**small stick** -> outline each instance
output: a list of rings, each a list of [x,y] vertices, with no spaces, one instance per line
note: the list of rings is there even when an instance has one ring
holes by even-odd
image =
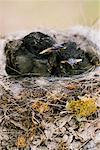
[[[78,149],[78,150],[82,150],[80,149],[85,146],[91,139],[92,138],[89,139],[82,144]]]

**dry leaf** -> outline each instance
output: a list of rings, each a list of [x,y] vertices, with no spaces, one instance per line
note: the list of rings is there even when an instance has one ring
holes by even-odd
[[[65,87],[70,90],[74,90],[77,89],[77,85],[73,83],[74,84],[70,84]]]
[[[43,113],[48,111],[49,109],[49,107],[47,103],[43,102],[38,100],[39,101],[37,101],[32,104],[32,108],[36,111],[42,114]]]
[[[26,143],[26,138],[22,135],[18,137],[17,143],[17,147],[20,148],[25,148],[27,144]]]

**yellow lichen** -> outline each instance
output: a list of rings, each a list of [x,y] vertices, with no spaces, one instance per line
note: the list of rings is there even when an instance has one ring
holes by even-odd
[[[43,113],[47,112],[49,109],[49,107],[47,103],[43,102],[38,100],[39,101],[37,101],[32,104],[32,108],[36,111],[42,114]]]
[[[97,108],[96,104],[94,99],[90,98],[84,98],[77,100],[73,100],[69,102],[66,106],[67,110],[69,110],[75,114],[75,116],[80,117],[78,118],[83,117],[87,117],[91,115],[96,112]]]

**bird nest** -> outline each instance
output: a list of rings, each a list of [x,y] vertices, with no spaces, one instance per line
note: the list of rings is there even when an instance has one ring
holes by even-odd
[[[87,70],[81,74],[77,74],[74,70],[77,68],[76,64],[74,65],[75,69],[68,62],[65,64],[69,66],[64,73],[61,69],[59,72],[59,65],[57,65],[58,69],[56,71],[52,69],[53,65],[51,63],[46,67],[50,67],[48,73],[48,69],[42,72],[37,69],[39,76],[40,77],[34,76],[34,70],[35,69],[31,68],[32,72],[28,71],[29,66],[24,68],[19,63],[21,63],[20,59],[16,59],[17,63],[16,63],[12,56],[16,58],[20,53],[22,57],[22,55],[18,49],[16,50],[14,46],[15,53],[7,52],[6,54],[10,56],[6,62],[6,72],[12,76],[1,76],[0,79],[0,149],[15,150],[19,150],[23,149],[28,150],[71,150],[75,149],[82,150],[88,149],[92,150],[99,149],[100,145],[99,141],[100,135],[100,96],[100,75],[99,70],[95,66],[99,63],[98,47],[92,42],[88,40],[82,36],[74,34],[74,36],[70,35],[64,37],[60,39],[65,43],[70,40],[76,43],[78,48],[79,44],[82,50],[85,50],[81,54],[87,53],[88,49],[90,58],[88,62],[91,61],[91,67]],[[57,54],[60,48],[57,44],[55,48],[51,43],[49,51],[47,46],[44,50],[42,48],[42,53],[46,52],[46,56],[39,56],[34,59],[42,59],[48,63],[53,61],[57,61],[58,57],[51,57],[52,54],[56,54],[50,51],[57,49]],[[7,51],[7,46],[13,42],[8,42],[6,46]],[[69,57],[73,57],[72,56],[68,51]],[[51,36],[56,39],[56,35]],[[41,76],[46,73],[46,77]],[[81,68],[83,64],[79,63]],[[66,44],[62,46],[66,47]],[[47,61],[48,57],[50,61]],[[18,41],[16,42],[20,45]],[[97,49],[95,51],[92,49]],[[51,58],[56,58],[52,60]],[[46,65],[46,63],[41,65]],[[91,53],[90,46],[92,51]],[[50,55],[47,54],[50,52]],[[68,58],[63,58],[66,59],[68,60]],[[10,62],[8,66],[8,62]],[[91,70],[95,68],[95,70]],[[85,40],[85,42],[82,41]]]

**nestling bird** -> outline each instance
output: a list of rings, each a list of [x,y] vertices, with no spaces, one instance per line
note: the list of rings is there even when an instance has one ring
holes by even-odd
[[[7,43],[5,48],[6,60],[6,72],[10,75],[14,75],[21,74],[19,75],[31,73],[34,75],[43,76],[48,76],[47,62],[47,58],[38,53],[45,49],[52,46],[55,42],[53,38],[48,35],[44,34],[40,32],[33,32],[27,35],[23,38],[19,40],[17,40],[11,41]]]
[[[53,45],[53,47],[49,48],[46,49],[40,52],[41,55],[48,55],[48,63],[50,74],[56,76],[64,76],[77,75],[82,73],[86,71],[93,66],[93,62],[96,62],[94,61],[92,60],[97,60],[98,62],[98,60],[95,54],[94,55],[95,57],[93,58],[93,53],[91,52],[92,55],[91,56],[89,51],[84,51],[83,49],[79,48],[77,48],[77,44],[76,43],[72,41],[68,41],[67,43],[57,44]],[[94,65],[96,65],[95,63]]]

